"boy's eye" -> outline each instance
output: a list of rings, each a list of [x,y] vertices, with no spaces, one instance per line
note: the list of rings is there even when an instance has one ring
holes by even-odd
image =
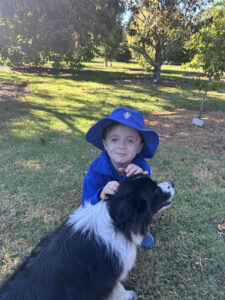
[[[117,138],[113,138],[112,137],[111,142],[117,142],[119,140]]]
[[[134,143],[133,139],[128,139],[128,143]]]

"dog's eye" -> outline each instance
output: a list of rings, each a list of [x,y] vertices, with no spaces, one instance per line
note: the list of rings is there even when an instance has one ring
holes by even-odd
[[[174,188],[175,185],[172,181],[168,187],[168,189],[173,188]]]

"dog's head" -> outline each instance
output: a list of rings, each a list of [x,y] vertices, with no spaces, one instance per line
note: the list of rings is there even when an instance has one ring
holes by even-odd
[[[132,239],[132,234],[144,236],[146,235],[154,214],[170,206],[172,197],[174,196],[174,184],[170,182],[166,182],[158,184],[148,177],[141,175],[135,175],[122,180],[116,194],[109,198],[107,202],[109,213],[114,223],[115,228],[124,234],[127,238]]]

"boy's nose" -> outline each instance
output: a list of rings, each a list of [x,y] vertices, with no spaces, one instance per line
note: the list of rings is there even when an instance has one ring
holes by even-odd
[[[119,147],[124,148],[125,146],[125,141],[120,141],[119,146]]]

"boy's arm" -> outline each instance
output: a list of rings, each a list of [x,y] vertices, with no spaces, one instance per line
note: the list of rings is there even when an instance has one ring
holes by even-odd
[[[84,181],[83,186],[82,205],[83,207],[85,204],[85,202],[89,202],[93,205],[94,205],[99,202],[99,195],[102,190],[104,186],[101,185],[99,180],[97,180],[96,176],[93,177],[88,173],[85,178]]]
[[[109,181],[104,187],[100,193],[99,195],[99,199],[102,200],[108,199],[110,196],[115,194],[119,186],[119,182],[117,181]]]
[[[93,206],[101,200],[103,200],[107,199],[110,195],[114,195],[119,186],[119,182],[115,181],[109,181],[106,185],[102,184],[97,185],[97,184],[96,180],[91,180],[91,178],[87,177],[84,179],[83,189],[82,206],[84,206],[86,201],[90,202]],[[101,182],[101,178],[99,178],[99,183]]]

